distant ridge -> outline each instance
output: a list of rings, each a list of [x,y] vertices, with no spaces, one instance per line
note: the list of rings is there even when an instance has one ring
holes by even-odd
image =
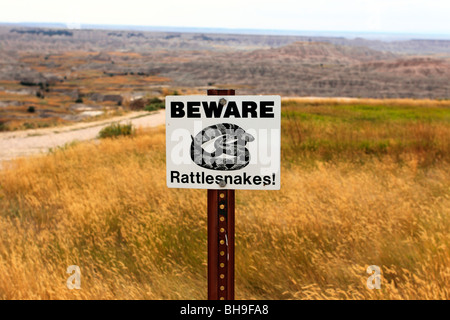
[[[298,30],[285,30],[263,29],[242,29],[220,28],[187,27],[165,26],[150,26],[128,25],[113,25],[91,24],[80,24],[79,29],[112,30],[141,31],[166,32],[195,33],[222,34],[238,34],[261,35],[299,36],[324,37],[332,37],[350,39],[361,38],[371,40],[391,41],[420,39],[421,40],[439,39],[446,40],[450,40],[450,34],[417,34],[377,32],[334,31],[320,31]],[[43,28],[69,28],[67,24],[61,23],[19,22],[21,23],[8,23],[0,22],[0,25],[24,27]]]

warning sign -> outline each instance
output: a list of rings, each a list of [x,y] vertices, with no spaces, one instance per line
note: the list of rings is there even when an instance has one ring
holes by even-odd
[[[171,188],[229,189],[277,190],[280,188],[280,136],[281,102],[280,96],[166,96],[166,149],[167,185]]]

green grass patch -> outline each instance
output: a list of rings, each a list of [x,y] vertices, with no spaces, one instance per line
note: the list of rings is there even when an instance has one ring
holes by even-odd
[[[318,160],[323,161],[363,161],[372,157],[379,157],[389,156],[398,161],[413,156],[419,159],[419,164],[428,165],[441,160],[450,161],[450,110],[447,106],[431,105],[419,106],[379,104],[321,104],[315,105],[290,102],[282,104],[282,156],[286,161],[298,163]]]
[[[401,106],[369,105],[350,105],[348,106],[339,106],[338,108],[348,111],[351,116],[351,119],[358,121],[372,121],[376,122],[395,121],[450,121],[450,111],[448,108],[438,107],[415,107]]]

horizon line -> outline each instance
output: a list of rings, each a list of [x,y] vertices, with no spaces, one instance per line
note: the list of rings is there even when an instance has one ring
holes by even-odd
[[[40,26],[50,28],[61,28],[73,30],[84,30],[88,29],[107,30],[120,30],[171,32],[183,32],[201,31],[205,33],[241,34],[268,35],[279,35],[294,36],[311,35],[315,34],[319,36],[325,36],[325,34],[331,34],[335,38],[338,34],[358,36],[356,35],[383,36],[393,37],[398,36],[404,38],[414,36],[429,36],[436,40],[443,36],[445,40],[450,39],[450,33],[441,33],[392,31],[374,31],[370,30],[360,31],[336,30],[305,30],[283,29],[270,29],[236,28],[214,27],[177,26],[134,25],[132,24],[113,24],[77,23],[51,22],[8,22],[0,21],[0,25],[17,25],[25,27],[36,27]]]

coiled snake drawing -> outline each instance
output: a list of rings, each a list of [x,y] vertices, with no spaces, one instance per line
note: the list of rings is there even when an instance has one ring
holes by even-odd
[[[245,145],[249,142],[254,141],[255,138],[250,134],[246,133],[244,129],[234,124],[226,123],[219,123],[205,128],[194,137],[191,136],[192,140],[191,147],[191,158],[193,162],[202,167],[207,169],[228,171],[229,170],[238,170],[248,166],[250,159],[250,154]],[[202,146],[207,142],[215,139],[214,144],[215,150],[211,153],[204,150]]]

